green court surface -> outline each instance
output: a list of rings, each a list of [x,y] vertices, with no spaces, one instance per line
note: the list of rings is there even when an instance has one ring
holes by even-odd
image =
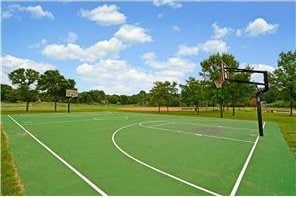
[[[265,123],[265,137],[257,137],[257,122],[253,121],[175,116],[120,112],[88,112],[67,114],[62,113],[15,115],[1,115],[5,131],[8,135],[11,150],[17,165],[21,180],[25,185],[25,195],[191,195],[296,195],[296,162],[284,141],[277,125],[270,122]]]

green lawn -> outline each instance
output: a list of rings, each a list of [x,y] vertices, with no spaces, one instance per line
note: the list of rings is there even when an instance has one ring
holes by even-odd
[[[61,113],[23,114],[15,114],[11,116],[45,144],[105,192],[110,195],[210,195],[205,192],[152,170],[128,157],[118,150],[111,140],[114,132],[120,128],[114,139],[118,146],[134,157],[156,168],[196,185],[222,195],[229,195],[256,138],[257,130],[257,121],[236,120],[215,118],[180,116],[180,114],[192,116],[192,111],[171,116],[154,114],[103,111],[101,112]],[[10,141],[10,147],[18,167],[20,176],[25,186],[25,195],[98,195],[94,190],[37,143],[7,116],[2,114],[2,120]],[[295,180],[295,160],[283,138],[277,125],[271,122],[267,122],[264,137],[260,139],[237,192],[238,195],[296,195]],[[215,115],[208,112],[202,115]]]

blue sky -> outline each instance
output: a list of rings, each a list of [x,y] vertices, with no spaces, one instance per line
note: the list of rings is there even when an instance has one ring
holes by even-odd
[[[143,89],[147,91],[153,86],[153,82],[159,80],[167,80],[183,83],[187,77],[192,76],[199,78],[200,62],[213,53],[222,52],[232,53],[242,65],[250,64],[257,69],[273,70],[277,66],[278,55],[281,51],[295,50],[295,2],[177,2],[173,0],[157,0],[149,2],[44,2],[2,2],[1,20],[2,24],[2,76],[1,83],[10,83],[6,74],[19,67],[33,68],[41,73],[49,69],[58,69],[65,77],[75,79],[79,92],[94,89],[103,89],[106,93],[127,94],[134,94]]]

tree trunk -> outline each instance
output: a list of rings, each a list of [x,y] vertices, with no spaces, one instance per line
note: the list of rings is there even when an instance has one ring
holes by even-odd
[[[160,102],[158,105],[158,113],[160,113]]]
[[[220,103],[220,118],[223,118],[223,110],[224,106],[223,108],[223,103],[224,102]]]
[[[29,102],[31,102],[27,100],[26,103],[26,112],[30,111],[29,110]]]
[[[290,100],[290,116],[294,115],[293,114],[293,102],[294,101]]]
[[[55,98],[54,106],[54,110],[56,113],[57,109],[57,102]]]
[[[235,104],[236,103],[232,102],[232,116],[235,116]]]
[[[168,104],[166,104],[167,110],[167,114],[169,112],[169,108]]]

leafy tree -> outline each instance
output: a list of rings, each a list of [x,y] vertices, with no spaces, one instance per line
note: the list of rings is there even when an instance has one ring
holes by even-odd
[[[138,100],[138,102],[140,106],[142,106],[146,104],[148,99],[147,93],[143,90],[142,90],[137,94]]]
[[[18,85],[18,89],[20,90],[20,95],[23,97],[26,102],[26,112],[28,112],[29,108],[29,104],[32,100],[36,99],[36,96],[38,92],[33,89],[35,84],[34,84],[39,78],[39,72],[36,71],[32,69],[27,69],[21,68],[15,70],[10,73],[9,74],[9,78],[12,82],[13,85]]]
[[[75,81],[71,79],[65,79],[65,77],[60,74],[58,70],[47,70],[41,75],[38,81],[38,89],[44,91],[53,98],[54,104],[54,111],[57,111],[57,102],[58,102],[60,98],[64,98],[65,96],[66,89],[73,89],[75,85]]]
[[[239,101],[243,102],[244,101],[247,99],[248,99],[253,96],[252,93],[254,92],[254,88],[249,84],[244,83],[240,83],[232,82],[231,84],[230,82],[226,88],[229,93],[229,97],[232,108],[232,116],[236,115],[235,114],[235,107]],[[250,77],[251,77],[250,73],[242,72],[240,73],[233,73],[231,77],[231,79],[235,80],[244,81],[250,81]],[[249,67],[244,68],[250,70],[252,69]]]
[[[289,51],[286,53],[282,52],[279,56],[280,56],[278,62],[278,68],[274,71],[274,75],[275,73],[277,79],[277,83],[283,96],[284,100],[288,101],[290,105],[290,113],[291,117],[293,113],[293,106],[296,100],[296,50],[294,51]]]
[[[177,97],[177,89],[176,87],[177,83],[175,82],[170,83],[169,81],[161,82],[158,81],[154,83],[154,87],[150,90],[151,100],[153,103],[157,103],[158,107],[158,111],[160,114],[160,106],[164,104],[165,104],[167,108],[167,112],[168,112],[168,108],[171,103],[172,105],[172,101]]]
[[[89,91],[89,93],[91,96],[93,102],[98,103],[102,103],[105,99],[106,101],[106,96],[104,91],[100,90],[93,90]]]
[[[119,104],[120,102],[120,96],[115,94],[111,95],[108,95],[107,98],[108,102],[112,104]]]
[[[6,84],[1,84],[1,101],[8,101],[9,95],[13,89],[12,87]]]
[[[182,101],[188,105],[193,105],[195,106],[195,110],[199,115],[199,107],[202,100],[204,100],[205,96],[205,84],[201,81],[194,79],[196,78],[190,77],[186,80],[186,84],[184,85],[180,85],[181,89],[181,95]]]
[[[221,54],[221,56],[219,53],[211,55],[208,59],[201,61],[202,72],[199,74],[204,77],[205,80],[214,81],[214,79],[216,79],[221,76],[221,67],[222,61],[229,67],[234,68],[238,68],[239,64],[235,59],[234,55],[228,54]],[[222,119],[223,115],[223,107],[225,102],[229,97],[229,93],[226,88],[227,84],[226,84],[221,87],[223,88],[217,88],[216,90],[213,98],[219,103],[220,107],[220,116]],[[213,83],[212,87],[215,88],[214,83]]]

